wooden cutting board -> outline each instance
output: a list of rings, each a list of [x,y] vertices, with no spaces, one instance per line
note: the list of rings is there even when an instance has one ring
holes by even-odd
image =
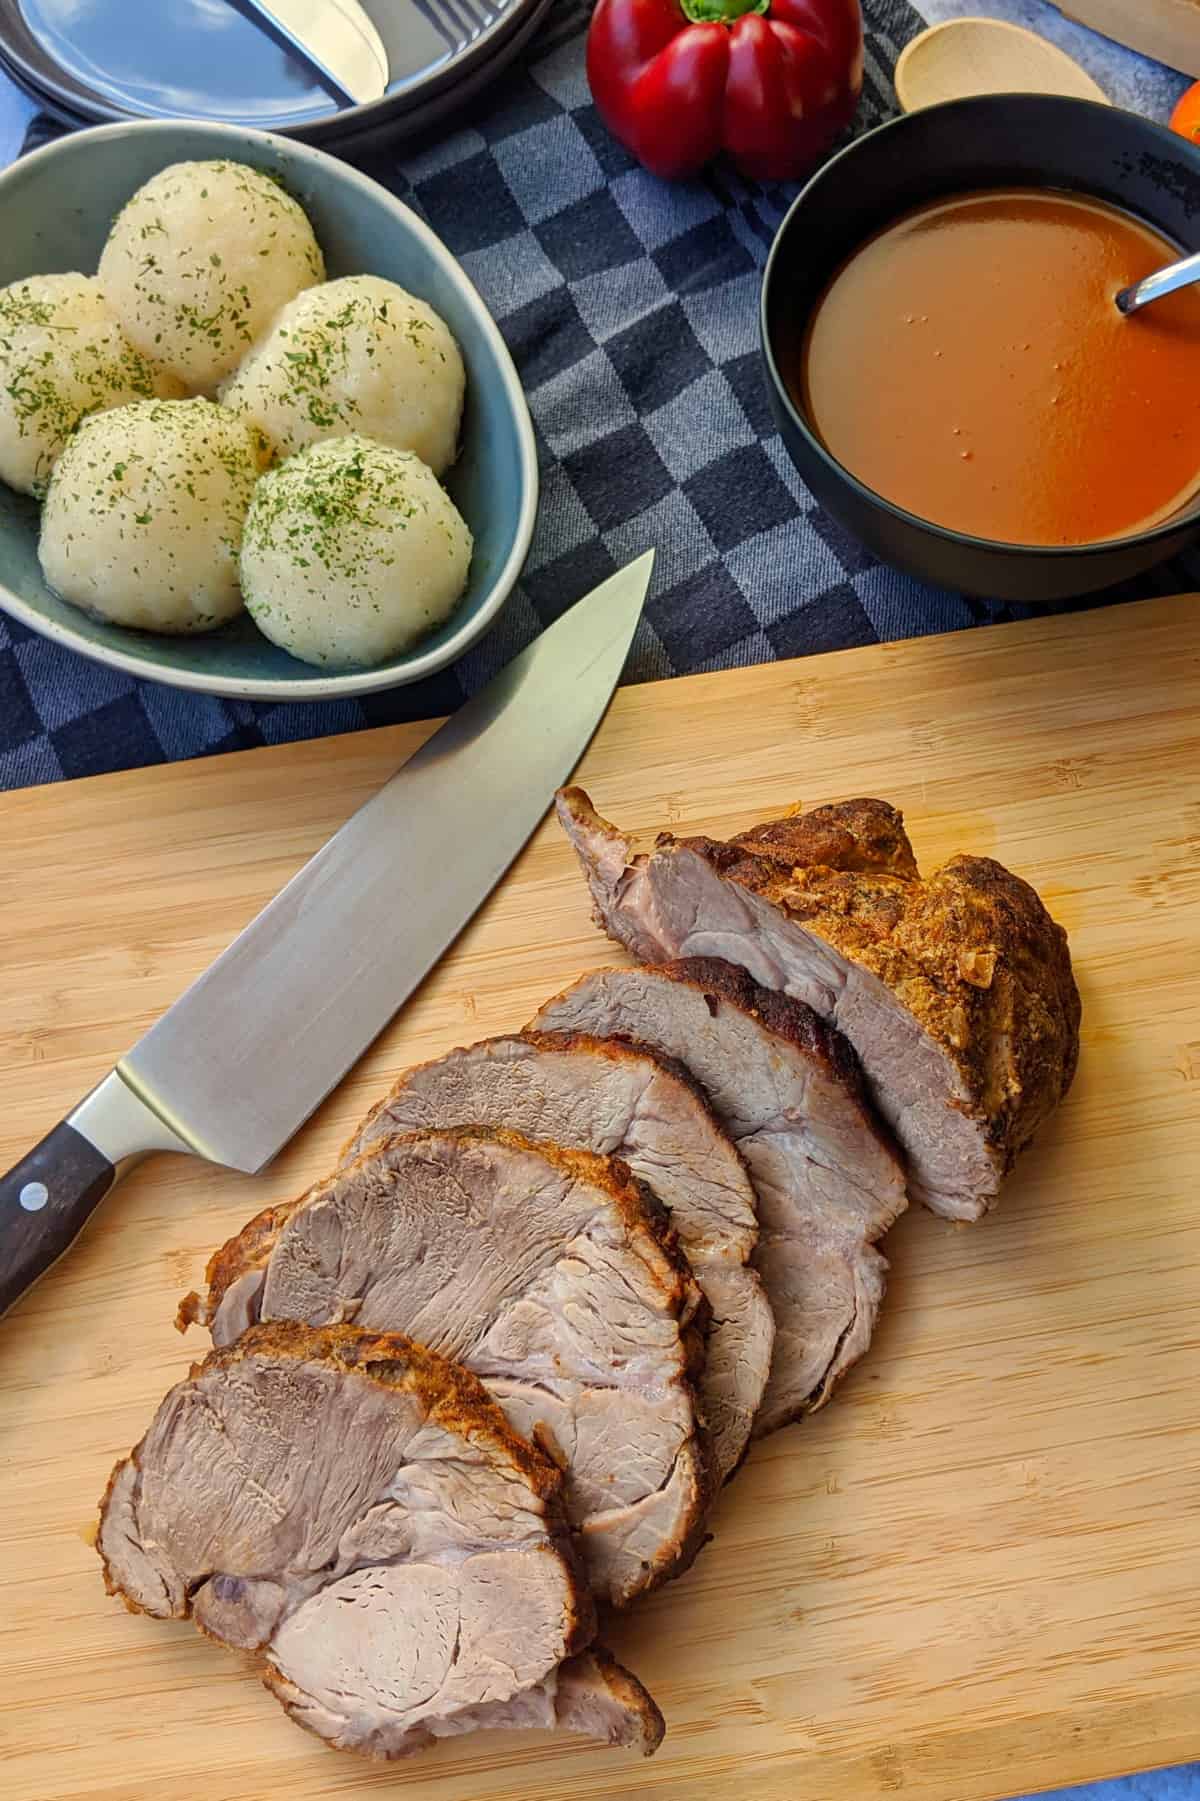
[[[1123,44],[1184,73],[1200,78],[1200,0],[1053,0],[1063,14]]]
[[[383,1769],[332,1753],[294,1728],[238,1662],[185,1627],[132,1617],[104,1595],[89,1537],[107,1472],[204,1342],[176,1336],[171,1315],[211,1249],[255,1210],[318,1178],[369,1101],[408,1062],[527,1020],[543,997],[614,955],[594,931],[567,846],[550,824],[397,1023],[271,1171],[254,1180],[167,1158],[148,1163],[105,1204],[84,1243],[0,1325],[0,1795],[7,1801],[141,1801],[196,1792],[209,1801],[325,1801],[412,1794],[424,1801],[727,1801],[731,1792],[758,1801],[977,1801],[1200,1757],[1200,610],[1186,597],[621,691],[581,775],[614,819],[647,835],[667,821],[720,834],[802,800],[877,793],[901,803],[926,868],[961,847],[996,855],[1033,879],[1071,932],[1085,1004],[1083,1055],[1075,1090],[984,1225],[959,1228],[914,1210],[891,1235],[892,1284],[875,1345],[825,1413],[762,1444],[718,1506],[712,1542],[689,1575],[615,1627],[611,1640],[659,1696],[670,1734],[652,1762],[545,1736],[489,1734]],[[429,729],[411,726],[0,796],[0,1153],[10,1160],[73,1103]]]

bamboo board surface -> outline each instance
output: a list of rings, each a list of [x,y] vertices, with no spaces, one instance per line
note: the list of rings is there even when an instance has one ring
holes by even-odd
[[[1071,934],[1085,1007],[1081,1071],[1069,1101],[1019,1168],[993,1218],[965,1228],[913,1210],[890,1236],[891,1287],[874,1347],[825,1412],[761,1445],[718,1506],[712,1542],[689,1574],[617,1625],[610,1638],[663,1704],[669,1737],[653,1761],[542,1735],[488,1734],[385,1768],[337,1755],[300,1733],[232,1656],[182,1626],[131,1617],[102,1593],[91,1522],[108,1471],[206,1340],[175,1334],[172,1311],[213,1248],[255,1211],[318,1178],[367,1104],[408,1062],[528,1020],[542,998],[615,955],[594,930],[567,846],[549,822],[414,1002],[268,1173],[252,1180],[182,1159],[151,1159],[107,1200],[82,1243],[0,1325],[0,1790],[3,1801],[142,1801],[199,1790],[207,1801],[338,1801],[419,1795],[422,1801],[725,1801],[731,1791],[758,1801],[980,1801],[1200,1756],[1200,611],[1182,598],[622,690],[579,773],[603,811],[644,835],[667,823],[723,834],[794,802],[878,793],[902,805],[924,867],[961,848],[996,855],[1035,881]],[[0,795],[0,1153],[8,1164],[75,1101],[429,729],[411,726]]]

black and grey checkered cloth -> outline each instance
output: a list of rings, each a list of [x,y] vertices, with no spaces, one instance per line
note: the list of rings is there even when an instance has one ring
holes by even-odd
[[[525,66],[487,92],[472,123],[430,146],[363,157],[359,165],[416,209],[459,257],[501,326],[529,396],[541,461],[542,501],[532,551],[521,582],[496,629],[453,668],[423,683],[349,703],[270,705],[198,697],[100,668],[0,617],[0,789],[447,713],[591,586],[649,546],[659,549],[652,594],[625,676],[632,682],[994,622],[1015,610],[924,587],[877,562],[818,509],[790,464],[768,413],[757,348],[757,290],[767,248],[795,188],[749,183],[722,167],[693,183],[667,186],[645,173],[608,137],[591,103],[584,72],[585,5],[562,0]],[[867,84],[858,129],[871,127],[895,109],[889,76],[900,48],[924,23],[904,0],[867,0]],[[1200,586],[1200,564],[1193,559],[1099,602]],[[27,148],[56,129],[35,120]]]

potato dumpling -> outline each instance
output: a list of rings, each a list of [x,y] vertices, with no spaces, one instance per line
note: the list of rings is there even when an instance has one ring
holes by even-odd
[[[121,625],[171,634],[202,632],[222,624],[241,610],[237,562],[246,512],[268,450],[259,433],[212,401],[143,401],[86,418],[57,461],[43,509],[39,555],[45,580],[63,598]]]
[[[172,369],[190,389],[212,394],[267,329],[278,310],[301,290],[324,279],[324,259],[304,210],[270,176],[252,167],[231,161],[177,163],[164,169],[135,193],[115,220],[100,261],[99,280],[134,347]]]
[[[267,637],[302,661],[330,668],[369,666],[402,653],[449,617],[463,595],[472,552],[472,533],[430,469],[415,454],[353,435],[310,446],[261,478],[246,521],[241,557],[241,578],[248,611]]]
[[[337,279],[302,293],[283,310],[266,339],[249,355],[222,394],[223,402],[260,426],[287,455],[323,439],[356,432],[403,450],[412,450],[440,476],[456,456],[465,384],[462,354],[445,324],[427,304],[390,281],[366,274]]]
[[[179,395],[183,390],[176,379],[137,352],[127,340],[96,279],[76,272],[29,277],[0,289],[0,478],[16,489],[40,497],[63,446],[84,415],[144,398]]]

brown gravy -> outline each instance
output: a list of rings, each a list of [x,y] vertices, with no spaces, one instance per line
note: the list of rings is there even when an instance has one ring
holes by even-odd
[[[850,256],[830,282],[782,369],[790,391],[830,453],[860,480],[897,505],[925,519],[981,538],[1032,545],[1077,545],[1125,535],[1168,518],[1200,488],[1200,288],[1184,290],[1126,320],[1112,304],[1116,292],[1181,254],[1152,228],[1108,205],[1058,191],[1014,189],[972,193],[924,206],[889,225]]]

